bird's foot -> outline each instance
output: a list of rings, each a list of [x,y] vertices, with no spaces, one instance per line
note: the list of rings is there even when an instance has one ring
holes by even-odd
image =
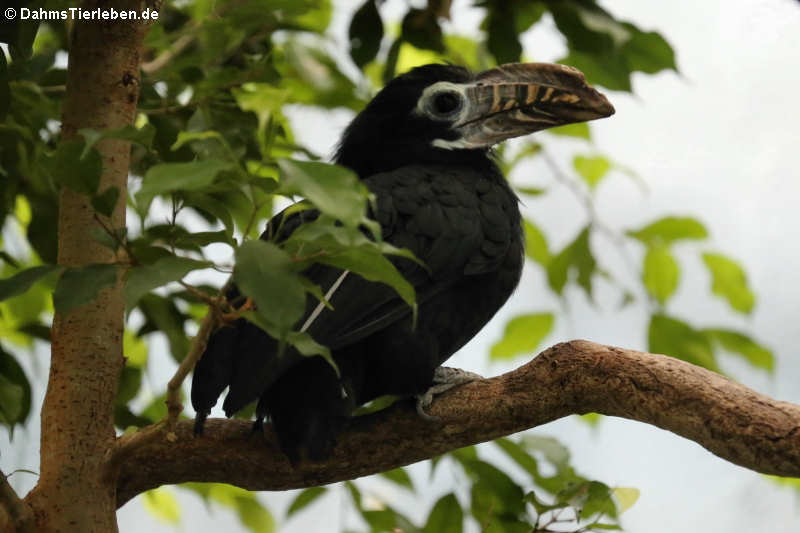
[[[420,417],[429,421],[439,421],[439,417],[427,414],[426,409],[430,407],[434,397],[456,386],[485,378],[481,375],[456,368],[439,366],[435,369],[432,386],[422,394],[416,396],[416,410]]]

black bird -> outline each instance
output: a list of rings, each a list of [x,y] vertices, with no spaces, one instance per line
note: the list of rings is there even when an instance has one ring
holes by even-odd
[[[335,162],[354,170],[377,199],[371,216],[380,224],[385,241],[412,251],[428,268],[402,258],[394,263],[416,289],[419,315],[414,325],[411,310],[389,287],[325,265],[313,265],[303,274],[327,292],[334,310],[324,309],[309,296],[306,313],[295,329],[305,326],[314,339],[330,348],[342,375],[340,379],[321,357],[304,358],[290,349],[279,358],[277,342],[256,326],[242,319],[214,332],[193,374],[192,402],[197,414],[195,432],[202,432],[203,422],[225,387],[230,387],[223,406],[228,417],[258,398],[256,428],[266,416],[271,420],[282,450],[295,462],[305,455],[315,461],[327,457],[355,407],[386,394],[422,397],[445,373],[436,369],[477,333],[506,301],[517,285],[523,264],[523,236],[517,199],[490,155],[490,147],[501,141],[551,127],[610,116],[615,111],[605,97],[587,85],[584,76],[574,68],[551,64],[508,64],[477,74],[457,66],[432,64],[416,68],[390,81],[352,122],[342,137]],[[282,213],[273,218],[261,238],[285,239],[303,223],[315,219],[318,213],[305,211],[284,217]]]

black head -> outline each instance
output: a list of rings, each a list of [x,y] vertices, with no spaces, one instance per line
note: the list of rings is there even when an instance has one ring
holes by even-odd
[[[455,163],[473,166],[489,163],[488,154],[490,147],[504,140],[554,126],[600,118],[613,114],[613,108],[602,95],[587,85],[582,74],[572,67],[540,63],[505,65],[476,74],[458,66],[434,64],[418,67],[390,81],[349,125],[342,138],[335,162],[354,169],[361,177],[411,164],[446,164]]]

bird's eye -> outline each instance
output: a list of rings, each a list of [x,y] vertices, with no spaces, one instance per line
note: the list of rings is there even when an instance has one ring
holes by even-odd
[[[436,113],[442,115],[448,115],[460,109],[463,103],[463,99],[461,94],[453,91],[445,91],[447,92],[442,92],[436,95],[433,100],[433,108]]]

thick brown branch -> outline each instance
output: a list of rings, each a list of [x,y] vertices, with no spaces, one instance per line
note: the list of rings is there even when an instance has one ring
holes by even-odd
[[[225,482],[253,490],[281,490],[318,485],[375,473],[428,458],[450,450],[521,431],[572,414],[595,412],[646,422],[694,440],[722,458],[760,472],[788,476],[800,476],[800,406],[774,400],[712,372],[669,357],[605,346],[585,341],[574,341],[553,346],[525,365],[505,375],[460,386],[435,401],[430,413],[440,417],[443,423],[431,423],[419,418],[410,404],[403,403],[373,415],[357,419],[339,441],[332,457],[324,463],[306,463],[294,470],[279,450],[271,430],[263,437],[251,435],[249,422],[237,420],[208,420],[204,437],[192,437],[191,422],[178,423],[176,442],[155,439],[136,450],[120,467],[117,495],[119,506],[141,492],[164,484],[192,481]]]
[[[56,311],[53,322],[49,377],[41,414],[40,476],[37,485],[26,497],[26,503],[33,509],[36,531],[44,533],[70,531],[106,533],[116,531],[114,486],[105,475],[106,454],[115,441],[114,423],[114,402],[124,361],[122,350],[124,302],[121,279],[116,285],[102,290],[94,300],[68,312]],[[142,42],[149,23],[105,20],[77,20],[71,29],[66,95],[63,104],[62,143],[75,139],[81,129],[114,130],[134,122],[139,91],[139,67]],[[103,226],[117,228],[125,225],[125,203],[130,151],[130,141],[104,138],[94,146],[103,161],[98,193],[116,188],[120,197],[109,218],[96,217],[89,197],[62,185],[59,195],[58,263],[69,267],[117,262],[113,252],[92,238],[92,231]],[[86,10],[139,10],[160,3],[137,0],[82,0],[80,7]]]
[[[8,482],[7,476],[0,470],[0,531],[11,531],[17,533],[25,533],[33,531],[33,517],[32,512],[28,505],[18,496]]]

